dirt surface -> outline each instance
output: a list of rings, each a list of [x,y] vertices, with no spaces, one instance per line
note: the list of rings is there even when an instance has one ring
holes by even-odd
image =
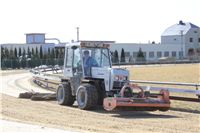
[[[7,95],[1,95],[2,108],[1,112],[3,119],[13,120],[40,125],[51,127],[83,132],[87,131],[96,132],[107,132],[111,133],[130,132],[151,132],[180,133],[187,132],[185,133],[194,132],[198,133],[200,126],[200,116],[199,114],[180,112],[176,111],[160,112],[159,111],[150,113],[146,112],[107,112],[100,108],[98,111],[84,111],[77,108],[76,106],[72,107],[61,106],[56,104],[55,102],[37,102],[29,100],[15,98]]]
[[[18,89],[25,88],[29,85],[28,88],[32,87],[28,79],[29,79],[28,74],[20,76],[19,72],[12,75],[13,77],[4,75],[3,78],[10,82],[2,82],[4,87],[1,92],[0,98],[1,108],[1,119],[17,121],[50,127],[69,130],[73,131],[84,132],[96,132],[119,133],[125,132],[127,133],[131,132],[144,133],[146,132],[151,133],[155,132],[162,133],[198,133],[200,128],[200,114],[198,111],[197,113],[174,111],[171,110],[166,112],[162,112],[158,111],[154,112],[125,112],[127,111],[110,112],[104,111],[101,107],[97,110],[93,111],[86,111],[78,109],[76,105],[72,107],[63,106],[57,105],[56,101],[32,101],[28,99],[21,99],[11,96],[7,95],[6,90],[6,85],[9,89],[13,88],[12,92]],[[12,86],[18,85],[18,87],[14,87]],[[16,77],[22,77],[20,78],[14,78]],[[34,85],[33,89],[36,87]],[[11,82],[12,78],[13,82]]]

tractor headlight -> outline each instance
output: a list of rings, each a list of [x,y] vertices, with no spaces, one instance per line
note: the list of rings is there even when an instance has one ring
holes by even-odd
[[[119,76],[117,75],[115,75],[115,80],[118,81],[119,81]]]
[[[123,80],[127,80],[127,77],[125,76],[123,76]]]
[[[114,77],[115,81],[124,81],[128,79],[128,77],[127,76],[123,76],[115,75],[115,79]]]

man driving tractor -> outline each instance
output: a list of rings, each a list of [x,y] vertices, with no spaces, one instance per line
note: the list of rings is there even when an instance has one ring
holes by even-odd
[[[87,50],[86,50],[82,53],[84,53],[83,56],[84,54],[83,58],[83,62],[84,68],[85,76],[91,76],[91,67],[97,67],[98,65],[97,61],[93,58],[90,56],[90,52]]]

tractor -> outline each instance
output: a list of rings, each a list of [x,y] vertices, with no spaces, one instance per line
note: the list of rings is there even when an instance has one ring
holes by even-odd
[[[120,109],[136,110],[153,111],[157,110],[166,111],[169,109],[170,105],[169,96],[169,92],[165,90],[161,90],[159,94],[151,94],[150,92],[135,84],[132,84],[129,80],[129,71],[125,69],[119,68],[113,68],[111,60],[112,55],[110,51],[110,45],[104,42],[98,41],[82,41],[66,44],[65,48],[64,69],[64,75],[57,89],[56,97],[58,104],[63,105],[72,106],[76,100],[77,101],[78,107],[83,110],[88,110],[95,109],[99,105],[103,106],[108,111]]]

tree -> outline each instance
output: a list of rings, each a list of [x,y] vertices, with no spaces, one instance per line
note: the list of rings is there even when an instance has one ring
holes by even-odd
[[[40,65],[40,58],[38,54],[34,54],[34,56],[33,54],[31,58],[30,65],[31,67],[35,67]]]
[[[10,50],[9,59],[13,59],[14,57],[14,52],[12,48]]]
[[[118,55],[118,51],[116,50],[115,49],[114,56],[114,63],[118,63],[119,61]]]
[[[26,57],[31,58],[31,52],[29,46],[28,48],[27,54],[28,56]]]
[[[123,48],[122,47],[121,54],[120,62],[123,62],[124,64],[125,60],[125,53]]]
[[[19,61],[17,51],[16,47],[14,50],[14,54],[12,60],[13,64],[13,68],[19,68]]]
[[[51,65],[55,65],[55,61],[54,63],[55,59],[54,61],[55,57],[55,52],[53,47],[51,50],[50,59],[50,63]]]
[[[51,58],[53,58],[54,60],[55,56],[55,52],[54,47],[51,52]]]
[[[52,55],[51,54],[50,48],[48,48],[48,56]]]
[[[38,55],[38,48],[36,46],[36,50],[35,54]]]
[[[1,69],[4,69],[5,67],[5,49],[2,45],[1,47]]]
[[[23,47],[22,57],[20,61],[21,61],[21,65],[23,69],[24,68],[26,67],[26,53],[24,48]]]
[[[58,58],[58,48],[56,48],[55,51],[55,58]]]
[[[43,59],[43,49],[41,45],[40,48],[40,59]]]
[[[9,57],[9,53],[8,48],[5,48],[5,58],[8,59]]]
[[[145,61],[145,58],[144,53],[143,53],[141,48],[140,48],[137,55],[136,61]]]
[[[4,52],[4,63],[3,63],[5,68],[9,68],[11,66],[10,63],[11,65],[9,58],[9,52],[8,48],[5,47]]]
[[[22,57],[21,62],[21,67],[24,68],[26,67],[26,58],[24,57]]]
[[[18,57],[17,53],[17,49],[15,47],[14,51],[14,55],[16,59]]]
[[[22,56],[25,57],[26,55],[25,49],[23,47],[23,51]]]
[[[19,58],[22,54],[21,53],[21,47],[19,47],[19,54],[18,52]]]
[[[12,48],[11,47],[9,57],[11,65],[10,67],[12,68],[16,67],[14,65],[16,64],[13,64],[14,54],[14,52]]]
[[[50,48],[48,48],[48,52],[46,56],[46,63],[47,65],[51,65],[51,53]]]
[[[1,46],[1,62],[5,57],[5,48]]]
[[[32,49],[32,55],[34,55],[35,54],[34,49],[33,47]]]

